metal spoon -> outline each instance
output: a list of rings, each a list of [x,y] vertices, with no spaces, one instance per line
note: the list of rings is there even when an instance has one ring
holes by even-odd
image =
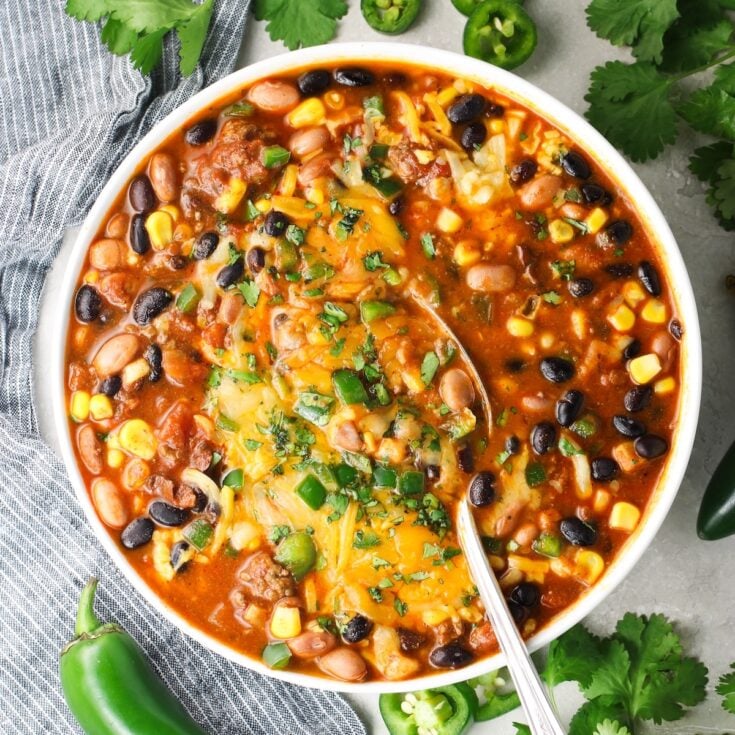
[[[487,614],[501,649],[506,657],[506,663],[514,683],[533,735],[566,735],[547,697],[546,692],[510,612],[500,587],[483,548],[472,512],[466,499],[461,501],[457,519],[458,538]],[[492,430],[491,407],[489,397],[478,371],[466,350],[453,331],[420,294],[413,293],[413,298],[422,309],[429,312],[445,332],[455,343],[476,387],[486,414],[488,434]]]

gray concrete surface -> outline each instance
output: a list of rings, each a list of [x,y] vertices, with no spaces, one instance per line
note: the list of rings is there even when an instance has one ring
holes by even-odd
[[[704,350],[704,389],[700,424],[692,460],[675,505],[651,548],[622,585],[586,621],[590,627],[606,633],[626,610],[642,613],[662,612],[677,622],[688,649],[706,661],[714,681],[735,659],[735,574],[735,537],[716,543],[700,542],[693,531],[696,513],[706,482],[722,454],[735,438],[735,383],[733,365],[735,358],[735,295],[725,291],[724,276],[735,269],[735,236],[720,230],[705,204],[702,187],[687,170],[687,156],[697,142],[687,131],[678,142],[655,162],[633,166],[661,206],[677,238],[693,282],[700,315]],[[526,7],[536,20],[540,34],[538,49],[530,61],[517,72],[582,114],[589,73],[596,64],[626,56],[595,36],[586,28],[584,13],[587,0],[527,0]],[[404,42],[460,51],[463,20],[448,0],[427,0],[418,24],[399,38]],[[707,701],[683,721],[646,730],[658,733],[718,733],[735,729],[735,718],[726,714],[711,691]],[[237,65],[241,66],[285,51],[283,45],[269,41],[263,23],[249,22]],[[37,343],[42,346],[49,337],[49,319],[57,285],[74,232],[70,232],[47,285]],[[350,12],[340,24],[337,40],[385,40],[362,21],[358,0],[350,0]],[[377,712],[377,697],[357,696],[350,698],[375,735],[386,734]],[[55,444],[48,400],[41,392],[36,403],[41,426],[50,443]],[[572,686],[564,685],[556,694],[562,710],[571,714],[581,701]],[[511,734],[510,722],[523,716],[519,713],[476,728],[472,732]],[[36,386],[44,387],[43,361],[36,361]]]

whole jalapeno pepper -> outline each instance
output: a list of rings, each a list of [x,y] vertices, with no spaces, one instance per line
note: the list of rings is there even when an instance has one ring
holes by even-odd
[[[483,0],[473,11],[465,27],[463,40],[464,50],[467,55],[483,60],[505,69],[512,69],[520,65],[530,57],[537,44],[537,27],[526,11],[514,0]]]
[[[61,683],[68,706],[87,735],[199,735],[208,735],[190,717],[155,673],[134,639],[115,623],[102,624],[95,615],[93,608],[97,579],[91,579],[82,590],[76,617],[75,637],[62,651],[60,661]]]
[[[483,0],[452,0],[453,5],[463,14],[469,17],[475,9]],[[525,0],[514,0],[524,5]]]
[[[697,520],[697,530],[699,537],[705,540],[717,540],[735,533],[735,444],[733,444],[718,465],[707,486],[701,504]]]
[[[364,18],[372,28],[382,33],[393,35],[400,34],[409,28],[417,18],[422,4],[422,0],[361,0],[361,8]]]

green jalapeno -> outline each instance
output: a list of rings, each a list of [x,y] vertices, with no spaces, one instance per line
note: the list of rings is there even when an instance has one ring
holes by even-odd
[[[452,0],[453,5],[463,14],[469,17],[475,9],[483,0]],[[525,0],[514,0],[520,4],[524,4]]]
[[[75,637],[62,651],[60,661],[61,683],[68,706],[87,735],[205,735],[205,731],[194,722],[155,673],[134,639],[115,623],[102,624],[96,616],[93,609],[97,580],[91,578],[82,591],[76,616]]]
[[[380,712],[390,735],[416,735],[420,732],[430,732],[439,735],[462,735],[473,721],[473,715],[478,705],[477,695],[466,682],[407,694],[384,694],[380,696],[379,703]]]
[[[735,533],[735,444],[733,444],[723,458],[711,478],[704,493],[697,520],[697,530],[699,537],[705,540],[718,540]]]
[[[465,27],[463,42],[465,53],[505,69],[512,69],[520,65],[530,57],[537,44],[537,31],[535,23],[521,6],[513,0],[483,0],[473,11]]]
[[[421,0],[361,0],[361,9],[367,23],[374,29],[382,33],[394,35],[402,33],[410,27],[417,18],[422,4]]]

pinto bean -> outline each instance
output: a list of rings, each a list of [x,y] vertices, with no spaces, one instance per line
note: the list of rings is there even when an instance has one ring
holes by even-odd
[[[472,290],[488,293],[509,291],[514,285],[516,280],[516,272],[510,265],[494,265],[487,263],[478,263],[470,268],[467,272],[466,277],[466,282]]]
[[[517,193],[524,208],[531,210],[535,210],[543,208],[550,205],[561,187],[561,181],[560,177],[549,174],[544,174],[533,179],[520,188]]]
[[[243,306],[243,300],[241,295],[237,292],[226,292],[221,300],[217,316],[218,320],[227,324],[235,324]]]
[[[452,368],[442,376],[439,387],[439,392],[443,401],[448,407],[454,411],[458,411],[471,406],[475,399],[475,390],[471,380],[462,368]]]
[[[115,484],[106,478],[97,478],[92,485],[92,499],[95,507],[102,521],[107,525],[113,528],[120,528],[124,527],[128,519],[128,512],[123,499],[122,494]]]
[[[92,267],[99,270],[114,270],[121,266],[124,262],[124,247],[122,241],[114,238],[104,238],[92,244],[89,251],[89,262]]]
[[[124,333],[112,337],[99,348],[92,362],[98,376],[102,378],[118,373],[129,363],[133,360],[139,348],[139,341],[136,335]]]
[[[315,157],[306,163],[301,165],[298,172],[298,182],[303,186],[308,184],[315,179],[326,175],[330,173],[333,158],[331,154],[324,153]]]
[[[277,80],[273,81],[268,80],[258,83],[251,88],[248,94],[248,100],[257,107],[267,112],[278,114],[287,112],[298,104],[300,97],[297,87],[287,82]]]
[[[536,538],[539,532],[537,527],[534,523],[526,522],[516,529],[513,535],[513,538],[520,547],[528,548]]]
[[[305,128],[298,131],[291,136],[289,143],[289,147],[292,153],[298,157],[302,157],[312,153],[324,147],[329,140],[329,132],[324,126]]]
[[[302,659],[312,659],[329,653],[337,645],[337,640],[334,635],[326,631],[305,631],[298,636],[288,641],[287,644],[292,654],[296,657]]]
[[[651,350],[658,355],[661,361],[664,370],[668,370],[671,366],[674,354],[675,342],[673,338],[668,331],[662,330],[655,334],[651,342]]]
[[[512,533],[512,532],[519,522],[521,514],[525,507],[525,503],[516,502],[507,506],[502,514],[496,519],[495,535],[499,537],[505,537]]]
[[[127,233],[129,220],[128,215],[122,212],[119,212],[112,216],[108,222],[106,228],[106,235],[110,238],[119,239],[123,239]]]
[[[553,400],[542,393],[537,393],[535,394],[527,395],[522,397],[521,402],[524,409],[531,412],[538,413],[548,412],[553,407]]]
[[[178,197],[179,191],[179,186],[178,177],[175,160],[170,154],[163,152],[157,152],[151,159],[148,173],[155,193],[159,200],[163,202],[169,202],[173,201]]]
[[[139,283],[136,277],[125,271],[120,271],[108,274],[101,278],[98,285],[99,290],[109,303],[119,308],[129,309],[134,297],[138,290]]]
[[[92,425],[86,424],[77,432],[77,444],[82,461],[89,471],[94,474],[99,474],[102,470],[103,465],[102,460],[102,447],[100,442]]]
[[[333,650],[317,659],[317,663],[320,669],[326,674],[334,678],[346,681],[359,681],[365,678],[367,674],[367,666],[361,655],[351,648],[341,647]]]
[[[332,436],[332,442],[337,448],[352,452],[360,452],[363,447],[363,441],[357,428],[353,421],[348,420],[343,422],[337,427]]]

